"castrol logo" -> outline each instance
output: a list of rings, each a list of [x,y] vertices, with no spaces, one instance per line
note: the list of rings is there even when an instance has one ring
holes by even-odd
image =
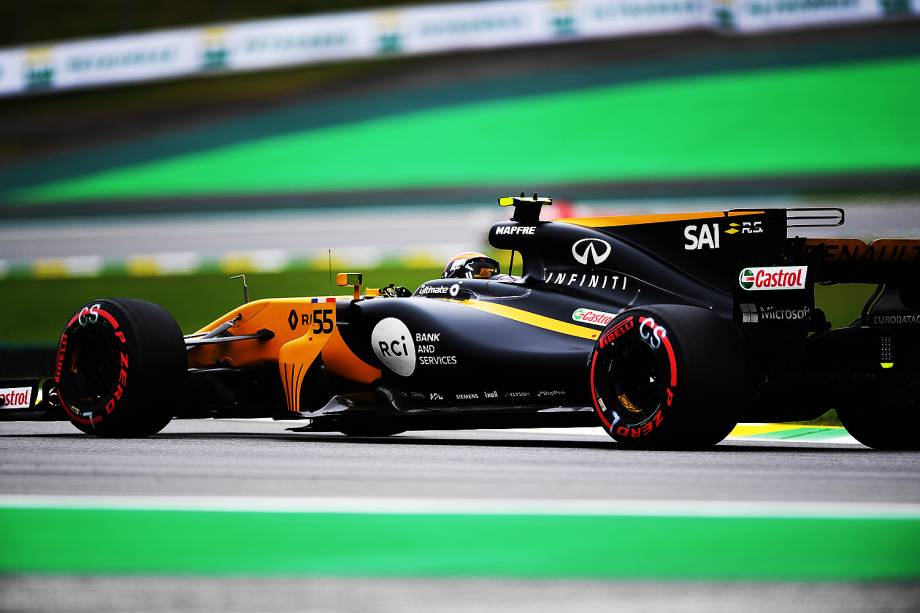
[[[12,388],[0,388],[0,408],[5,409],[20,409],[29,408],[31,404],[32,387],[14,387]]]
[[[572,313],[572,319],[575,321],[604,327],[611,322],[616,315],[611,313],[584,308],[580,308]]]
[[[739,283],[741,288],[748,291],[773,290],[798,290],[805,289],[805,282],[807,275],[807,266],[791,266],[789,267],[753,267],[743,269],[739,275]]]

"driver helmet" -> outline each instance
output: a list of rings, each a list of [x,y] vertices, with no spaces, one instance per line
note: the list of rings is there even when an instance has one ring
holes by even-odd
[[[500,267],[498,262],[482,253],[476,252],[462,252],[453,256],[448,262],[440,278],[455,278],[488,279],[500,273]]]

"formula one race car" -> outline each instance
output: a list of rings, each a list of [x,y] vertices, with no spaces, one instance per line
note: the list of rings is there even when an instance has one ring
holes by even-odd
[[[511,220],[491,226],[489,244],[523,259],[521,276],[502,275],[496,261],[480,253],[462,254],[449,263],[442,278],[426,282],[413,292],[393,286],[361,293],[361,274],[340,273],[339,284],[353,286],[353,296],[272,299],[247,302],[193,334],[183,336],[171,315],[152,303],[123,299],[97,299],[76,310],[61,334],[53,377],[45,386],[42,402],[33,407],[37,382],[6,383],[4,393],[16,402],[0,409],[7,419],[63,415],[82,431],[103,436],[147,436],[160,431],[172,418],[263,417],[304,420],[298,431],[335,431],[356,436],[386,436],[407,430],[600,425],[622,446],[632,448],[710,447],[724,438],[737,422],[809,420],[834,407],[852,436],[876,449],[918,448],[920,419],[920,286],[920,241],[787,238],[788,228],[843,224],[841,209],[776,209],[539,221],[540,212],[550,199],[520,196],[499,200],[514,210]],[[815,306],[814,285],[869,282],[878,288],[850,327],[831,330],[823,312]]]

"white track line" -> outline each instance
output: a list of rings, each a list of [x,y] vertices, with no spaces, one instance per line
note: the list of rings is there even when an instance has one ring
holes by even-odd
[[[729,441],[751,441],[797,443],[846,445],[863,446],[842,429],[840,435],[830,438],[813,439],[806,436],[799,438],[782,437],[778,431],[776,436],[762,435],[730,435],[724,440]],[[537,428],[482,429],[477,431],[500,433],[511,433],[528,435],[559,436],[590,436],[608,440],[608,436],[601,427]],[[275,423],[282,427],[296,427],[304,425],[305,420],[274,420],[270,418],[228,418],[219,421],[249,422],[253,421],[270,422]],[[821,426],[812,426],[802,425],[801,428],[821,428]],[[409,435],[422,433],[427,431],[409,431]],[[743,425],[759,426],[769,424],[752,423]],[[450,431],[460,433],[462,430]]]
[[[355,497],[244,497],[222,496],[87,496],[25,495],[0,495],[0,508],[41,508],[198,511],[239,512],[386,514],[543,515],[607,516],[737,517],[852,518],[920,519],[920,503],[899,503],[743,501],[634,500],[493,499],[489,500]]]

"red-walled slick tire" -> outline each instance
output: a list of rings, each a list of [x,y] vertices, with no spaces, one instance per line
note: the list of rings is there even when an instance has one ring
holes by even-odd
[[[88,303],[76,311],[64,329],[58,347],[54,377],[60,401],[69,420],[84,433],[108,437],[143,437],[157,433],[168,424],[181,400],[187,366],[186,351],[181,331],[172,316],[160,306],[145,301],[126,299],[102,299]]]
[[[740,342],[730,322],[722,319],[707,309],[680,305],[658,305],[624,311],[611,321],[597,341],[590,362],[591,395],[595,410],[605,430],[622,446],[639,449],[711,447],[727,436],[736,424],[736,407],[748,401]]]

